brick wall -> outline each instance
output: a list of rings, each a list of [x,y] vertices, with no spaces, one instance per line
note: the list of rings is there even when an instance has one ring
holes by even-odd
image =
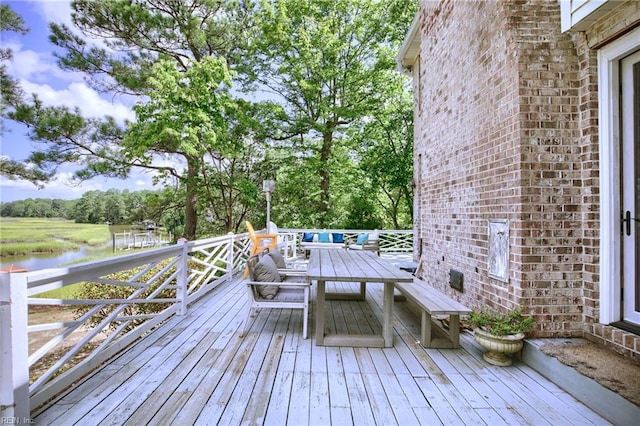
[[[466,289],[462,299],[468,303],[483,297],[498,305],[508,304],[510,297],[508,288],[486,279],[486,220],[490,217],[510,217],[518,203],[517,186],[519,179],[517,139],[511,136],[517,132],[517,85],[513,78],[505,78],[517,72],[515,66],[505,58],[511,54],[505,32],[500,38],[486,32],[486,28],[495,24],[498,28],[507,26],[493,3],[449,2],[442,4],[434,20],[425,19],[420,68],[422,82],[420,103],[422,114],[418,131],[421,144],[415,148],[422,161],[417,189],[421,194],[420,215],[424,278],[443,291],[448,291],[448,275],[451,267],[464,272]],[[472,20],[467,17],[472,15],[483,18]],[[505,205],[512,211],[502,213]]]
[[[422,264],[422,277],[439,289],[471,306],[486,304],[502,310],[520,305],[536,316],[538,337],[584,336],[609,342],[622,341],[622,346],[637,352],[640,347],[626,335],[614,337],[614,331],[598,331],[599,246],[597,104],[597,59],[585,35],[560,33],[560,11],[557,1],[494,1],[472,2],[449,0],[423,3],[421,19],[421,49],[416,97],[415,160],[417,209],[415,218]],[[488,219],[509,219],[509,278],[507,283],[488,277]],[[459,293],[448,286],[450,268],[464,272],[464,293]]]

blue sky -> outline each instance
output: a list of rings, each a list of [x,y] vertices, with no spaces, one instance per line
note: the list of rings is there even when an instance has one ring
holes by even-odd
[[[132,120],[134,116],[131,110],[131,102],[123,98],[102,95],[92,89],[84,82],[82,74],[64,71],[57,66],[53,53],[57,47],[48,41],[50,22],[66,23],[72,27],[70,19],[70,1],[62,0],[28,0],[12,1],[2,0],[3,4],[7,4],[17,13],[21,15],[30,31],[25,35],[8,32],[1,34],[0,43],[3,48],[10,47],[13,51],[13,60],[7,64],[9,73],[20,80],[25,93],[36,93],[46,105],[65,105],[71,108],[78,106],[86,117],[99,117],[107,114],[112,116],[121,123],[126,119]],[[40,191],[31,183],[24,181],[13,181],[0,177],[0,200],[6,202],[29,198],[52,198],[73,199],[80,198],[87,190],[128,189],[132,191],[146,189],[155,189],[151,183],[152,178],[150,174],[136,172],[126,181],[116,179],[96,178],[76,186],[69,184],[74,169],[73,165],[66,165],[58,170],[57,177]],[[5,122],[10,131],[1,135],[0,154],[18,160],[24,160],[37,145],[28,138],[24,127],[11,122]]]

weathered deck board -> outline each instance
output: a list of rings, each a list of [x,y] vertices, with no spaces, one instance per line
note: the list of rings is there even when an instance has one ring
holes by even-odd
[[[289,424],[293,425],[316,424],[378,425],[409,424],[608,424],[605,420],[526,366],[516,361],[512,367],[493,367],[482,361],[482,352],[469,333],[461,333],[461,349],[425,349],[417,342],[420,332],[419,317],[407,309],[406,302],[397,302],[393,310],[394,347],[385,348],[317,347],[315,343],[313,302],[309,314],[310,339],[302,339],[302,312],[298,310],[274,309],[259,311],[245,338],[238,337],[246,307],[243,284],[236,281],[224,284],[190,308],[187,315],[173,318],[91,376],[36,417],[37,424],[155,424]],[[331,301],[326,304],[326,326],[331,332],[371,334],[381,333],[382,285],[369,285],[365,301]],[[359,290],[359,283],[330,283],[336,290],[350,292]]]

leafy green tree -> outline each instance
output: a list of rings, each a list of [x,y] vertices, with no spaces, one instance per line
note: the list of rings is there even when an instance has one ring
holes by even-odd
[[[388,70],[395,68],[394,54],[413,17],[418,3],[411,0],[402,0],[390,2],[371,0],[263,0],[255,18],[256,28],[248,54],[237,67],[244,77],[244,81],[253,87],[273,94],[283,106],[283,113],[273,119],[280,124],[272,134],[272,139],[304,156],[314,158],[304,164],[313,167],[313,178],[305,188],[316,187],[314,204],[319,227],[330,221],[332,204],[330,187],[333,172],[342,166],[342,161],[334,161],[337,149],[347,142],[345,131],[355,122],[373,116],[383,103],[386,90]]]
[[[225,62],[231,53],[244,43],[246,27],[246,6],[244,2],[232,1],[196,0],[185,1],[163,0],[146,1],[132,0],[77,0],[72,3],[72,20],[82,37],[64,25],[51,24],[51,40],[66,52],[58,57],[62,69],[84,72],[90,85],[101,92],[139,96],[153,96],[157,87],[158,71],[157,63],[171,64],[174,70],[185,73],[202,61],[208,63],[210,57],[219,57]],[[83,118],[80,111],[59,107],[44,107],[35,95],[31,101],[22,105],[11,114],[12,119],[29,126],[31,139],[43,143],[43,148],[33,153],[29,159],[41,170],[52,172],[62,163],[71,162],[84,166],[76,174],[77,179],[87,179],[99,175],[126,177],[133,166],[157,171],[162,178],[172,175],[187,187],[185,210],[187,238],[194,238],[197,222],[198,193],[194,191],[203,172],[202,164],[192,159],[196,156],[190,149],[182,151],[185,146],[173,143],[174,153],[168,140],[143,142],[129,133],[128,142],[122,146],[126,129],[107,116],[100,120]],[[164,160],[174,160],[172,165],[158,165],[150,160],[154,154],[162,154]],[[105,47],[89,45],[89,39],[100,39]],[[146,153],[134,145],[138,143],[155,149]],[[207,113],[191,105],[194,115]],[[182,166],[174,156],[188,160]],[[190,129],[190,137],[194,137],[196,129]],[[205,93],[208,87],[199,87]],[[203,139],[198,143],[211,143]]]
[[[370,196],[368,191],[360,191],[353,195],[349,201],[349,207],[345,225],[346,228],[357,229],[380,229],[383,227],[383,223],[378,216],[376,208]]]
[[[96,224],[105,222],[105,200],[100,191],[87,191],[82,196],[76,205],[74,216],[74,220],[78,223],[87,223]]]
[[[376,194],[375,198],[371,200],[384,214],[388,221],[387,225],[395,229],[402,229],[411,225],[413,214],[413,196],[412,192],[413,170],[413,101],[411,92],[404,87],[407,83],[403,77],[394,72],[388,75],[387,95],[384,105],[372,119],[352,128],[351,133],[355,143],[359,147],[361,176],[371,184],[371,194]]]
[[[418,4],[413,0],[265,0],[257,2],[202,0],[177,1],[173,0],[77,0],[72,3],[74,25],[81,35],[62,25],[52,24],[51,40],[65,51],[58,59],[62,69],[84,72],[90,85],[105,93],[131,95],[150,103],[138,103],[138,121],[129,129],[111,118],[85,119],[79,110],[44,106],[36,96],[15,105],[7,116],[28,126],[31,139],[42,144],[27,160],[43,173],[52,174],[61,163],[81,164],[78,180],[98,175],[126,177],[134,166],[156,172],[159,180],[171,182],[172,206],[182,205],[182,213],[174,215],[153,207],[169,200],[164,194],[147,203],[139,193],[123,194],[126,223],[148,219],[179,224],[190,239],[201,233],[239,230],[245,218],[264,224],[265,201],[261,189],[262,179],[275,179],[278,183],[272,202],[272,217],[282,226],[339,226],[349,221],[350,199],[364,187],[377,209],[394,216],[399,224],[410,207],[402,208],[407,198],[383,176],[382,167],[375,178],[360,163],[370,162],[371,170],[379,170],[367,155],[362,135],[367,124],[382,114],[397,87],[389,82],[390,71],[396,67],[394,57]],[[274,98],[256,105],[235,99],[230,94],[240,89]],[[228,93],[215,73],[225,73],[223,64],[240,74]],[[89,45],[90,39],[99,39],[104,47]],[[211,98],[204,96],[215,85]]]
[[[183,184],[186,190],[187,204],[194,207],[186,209],[186,224],[185,235],[189,238],[195,238],[197,222],[197,201],[201,184],[206,177],[203,170],[210,152],[234,151],[234,142],[218,136],[227,131],[223,111],[232,107],[232,102],[226,88],[231,85],[231,78],[225,63],[222,59],[209,56],[195,63],[185,71],[179,71],[171,61],[159,61],[152,69],[148,82],[152,88],[148,100],[140,103],[134,107],[138,120],[131,125],[123,142],[126,156],[134,161],[152,163],[149,153],[158,155],[173,154],[182,157],[186,166],[184,174],[179,168],[163,168],[163,178],[175,178]]]
[[[55,199],[47,199],[41,198],[33,199],[29,199],[10,202],[1,203],[0,208],[0,216],[5,217],[52,217],[67,218],[69,210],[74,205],[74,201]]]
[[[24,203],[23,199],[18,201],[10,202],[6,203],[2,203],[0,211],[2,217],[24,217]]]
[[[109,190],[104,194],[105,218],[106,221],[112,224],[120,224],[124,223],[125,211],[125,207],[124,200],[121,193],[116,190]]]
[[[131,223],[140,222],[146,219],[145,211],[143,201],[143,195],[144,191],[139,191],[131,192],[128,190],[124,190],[122,193],[123,200],[125,205],[125,212],[124,223],[133,224]]]

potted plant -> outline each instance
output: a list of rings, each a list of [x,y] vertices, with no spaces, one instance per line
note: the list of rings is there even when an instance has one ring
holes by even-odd
[[[483,354],[483,358],[491,364],[499,366],[508,366],[512,364],[512,360],[505,354],[510,353],[515,353],[521,350],[523,346],[524,333],[530,329],[534,324],[533,317],[524,315],[522,308],[509,311],[507,314],[503,314],[494,309],[486,307],[473,309],[467,320],[474,330],[474,336],[476,341],[488,351]]]

